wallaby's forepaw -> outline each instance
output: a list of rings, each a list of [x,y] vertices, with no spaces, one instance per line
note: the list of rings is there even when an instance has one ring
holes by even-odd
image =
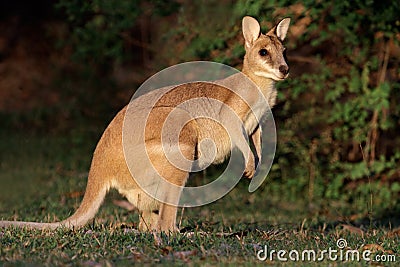
[[[251,154],[248,160],[246,167],[244,171],[244,176],[250,179],[253,178],[253,177],[255,173],[255,159],[253,154]]]

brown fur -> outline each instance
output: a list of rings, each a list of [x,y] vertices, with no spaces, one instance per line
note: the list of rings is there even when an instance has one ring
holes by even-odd
[[[257,89],[245,85],[239,73],[214,83],[197,82],[180,85],[165,93],[152,108],[145,125],[144,140],[149,159],[160,176],[175,185],[184,186],[189,173],[172,165],[163,152],[161,138],[162,127],[169,113],[185,101],[201,97],[218,100],[222,106],[211,104],[183,106],[174,124],[182,123],[185,116],[195,115],[198,110],[209,109],[215,113],[221,124],[211,119],[197,118],[185,124],[179,134],[179,150],[187,160],[192,160],[208,153],[207,148],[199,146],[202,139],[210,138],[215,142],[217,152],[213,163],[223,162],[230,153],[231,146],[228,133],[221,125],[230,125],[230,134],[234,137],[246,160],[245,176],[251,178],[255,171],[255,159],[249,148],[243,129],[250,136],[256,148],[257,157],[261,160],[261,137],[258,122],[249,105],[253,107],[259,118],[268,111],[268,107],[260,104],[260,96]],[[176,219],[177,207],[156,200],[144,193],[130,174],[125,158],[122,137],[124,120],[130,120],[134,123],[136,118],[141,116],[141,108],[146,108],[163,89],[139,97],[130,104],[133,108],[125,107],[116,115],[103,134],[94,152],[85,194],[80,206],[74,214],[61,222],[53,223],[44,223],[5,221],[0,221],[0,227],[12,226],[54,229],[58,227],[81,227],[94,217],[109,188],[115,188],[131,202],[141,212],[139,230],[176,231]],[[246,51],[242,72],[256,84],[271,107],[275,104],[276,92],[274,85],[275,81],[283,80],[287,76],[288,68],[283,55],[284,48],[281,42],[285,38],[290,19],[285,19],[265,35],[261,34],[258,22],[250,17],[244,17],[243,22],[243,30]],[[164,192],[164,196],[176,204],[179,199],[179,192]],[[232,122],[227,114],[230,107],[240,119],[240,123]],[[137,132],[131,131],[133,136],[132,147],[142,140]],[[267,55],[261,56],[260,49],[267,49]],[[232,92],[226,88],[233,88]]]

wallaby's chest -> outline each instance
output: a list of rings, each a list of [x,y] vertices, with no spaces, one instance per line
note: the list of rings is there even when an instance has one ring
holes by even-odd
[[[265,119],[266,115],[270,110],[270,108],[263,99],[259,99],[252,107],[252,108],[248,113],[246,117],[244,118],[243,123],[245,129],[247,134],[249,135],[253,133],[257,126]]]

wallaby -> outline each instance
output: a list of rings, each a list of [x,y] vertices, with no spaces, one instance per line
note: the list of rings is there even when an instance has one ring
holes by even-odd
[[[168,129],[162,129],[163,123],[174,108],[192,98],[204,97],[222,102],[220,108],[213,104],[209,107],[188,104],[182,110],[183,117],[187,113],[195,113],[201,109],[213,108],[218,119],[231,125],[236,145],[243,153],[246,165],[244,175],[249,178],[253,177],[255,170],[255,156],[251,152],[247,140],[247,136],[251,137],[258,159],[261,160],[261,137],[259,124],[252,112],[258,113],[258,117],[266,113],[269,107],[257,105],[260,95],[253,90],[241,87],[236,75],[215,83],[197,82],[179,85],[167,92],[151,106],[146,106],[153,101],[157,91],[144,94],[130,104],[132,108],[124,107],[114,118],[104,132],[94,152],[85,193],[82,202],[74,214],[61,222],[47,223],[8,221],[0,221],[0,227],[12,226],[45,229],[54,229],[58,227],[75,228],[82,227],[95,216],[109,188],[115,188],[131,202],[140,212],[139,231],[176,231],[177,206],[155,199],[144,192],[133,177],[128,167],[124,153],[122,128],[125,120],[133,120],[141,114],[141,109],[146,108],[150,110],[145,127],[145,133],[137,133],[132,128],[132,147],[139,134],[143,134],[148,158],[160,176],[171,183],[180,186],[185,185],[189,172],[171,164],[163,152],[161,137],[164,131],[169,134]],[[245,42],[245,52],[242,73],[253,82],[271,107],[275,104],[276,96],[275,82],[283,80],[288,76],[289,68],[285,59],[285,49],[282,43],[286,36],[290,22],[290,18],[285,18],[264,35],[260,31],[260,26],[256,19],[247,16],[242,19],[242,29]],[[216,147],[216,153],[212,163],[220,163],[228,157],[231,149],[226,131],[215,121],[201,118],[187,121],[178,116],[175,120],[182,125],[178,138],[179,143],[174,145],[185,158],[192,161],[203,156],[208,151],[198,146],[204,138],[212,139]],[[235,121],[230,122],[229,111],[222,106],[228,106],[240,119],[239,124]],[[167,192],[162,192],[166,198],[179,198],[179,192]],[[147,171],[146,166],[139,166],[145,176]],[[232,87],[240,93],[226,89]],[[255,109],[250,109],[249,105],[255,104]],[[240,97],[244,95],[245,101]]]

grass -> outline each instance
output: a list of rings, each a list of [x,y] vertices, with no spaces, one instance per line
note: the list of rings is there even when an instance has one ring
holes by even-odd
[[[114,200],[123,199],[115,192],[111,192],[93,222],[82,229],[70,230],[44,231],[8,228],[0,230],[0,264],[7,266],[32,265],[105,266],[116,266],[138,264],[148,264],[183,265],[187,264],[208,266],[233,264],[247,266],[271,264],[298,265],[318,265],[312,261],[278,261],[276,253],[272,261],[260,261],[255,254],[266,246],[271,250],[297,250],[312,249],[318,251],[330,248],[337,249],[336,241],[340,238],[346,238],[347,244],[345,251],[352,248],[361,251],[368,249],[379,255],[394,255],[400,262],[400,231],[392,228],[399,227],[396,215],[382,216],[372,221],[366,202],[364,214],[345,202],[321,199],[310,206],[300,195],[294,202],[280,192],[273,192],[267,184],[251,195],[247,192],[248,181],[243,180],[233,191],[219,201],[203,207],[180,210],[178,217],[181,233],[169,235],[164,234],[140,233],[135,230],[138,223],[138,215],[114,204]],[[0,218],[11,220],[53,221],[66,218],[78,207],[84,190],[92,151],[99,136],[98,132],[78,132],[64,136],[1,132],[0,137],[0,183]],[[370,264],[364,261],[331,261],[325,259],[324,264],[356,266]],[[375,206],[373,212],[380,214],[385,213]],[[396,266],[395,262],[384,262],[385,266]]]

